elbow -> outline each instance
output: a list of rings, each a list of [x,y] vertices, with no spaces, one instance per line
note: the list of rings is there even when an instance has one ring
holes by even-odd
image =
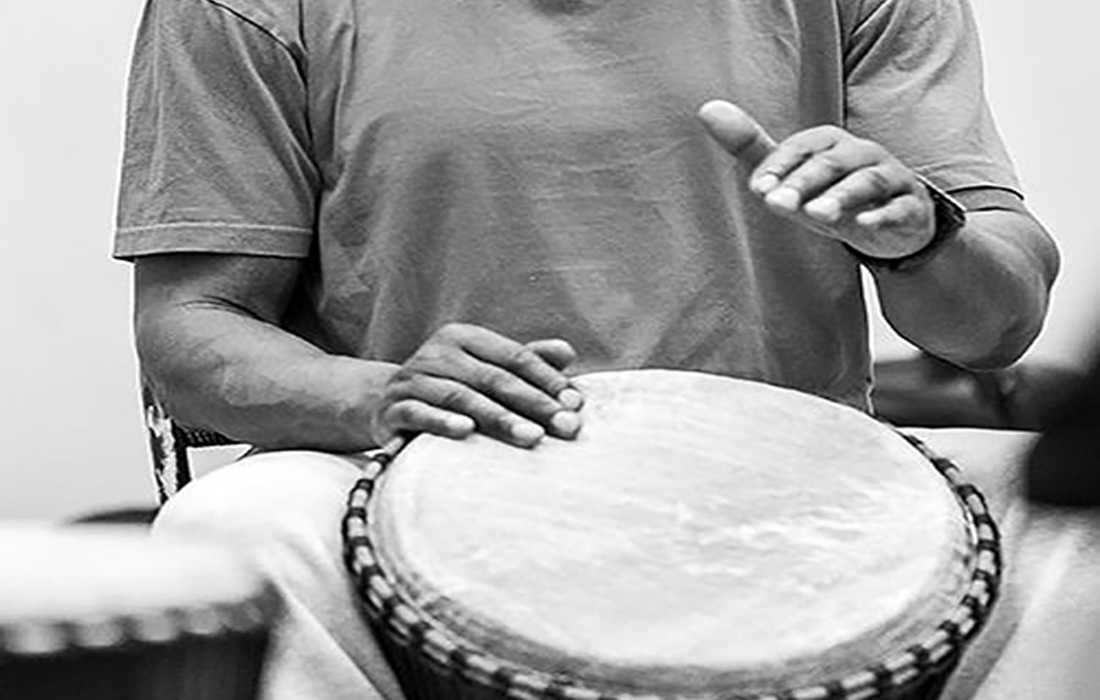
[[[142,382],[168,414],[185,425],[198,428],[210,428],[205,423],[204,397],[207,393],[199,376],[199,370],[206,370],[201,366],[209,361],[203,349],[188,337],[186,312],[171,308],[137,310],[134,319],[134,341]]]
[[[178,355],[171,350],[171,334],[167,331],[163,316],[143,312],[139,311],[135,314],[133,327],[135,347],[142,384],[152,393],[158,403],[173,417],[181,418],[186,409],[179,400],[181,371],[173,365],[173,357]]]
[[[986,371],[1002,369],[1011,365],[1020,359],[1032,344],[1038,333],[1038,329],[1030,330],[1024,332],[1016,331],[1005,333],[987,348],[982,349],[977,352],[971,351],[944,353],[943,358],[963,368],[974,371]]]
[[[942,358],[962,367],[974,371],[985,371],[1002,369],[1018,361],[1034,343],[1043,328],[1048,306],[1048,293],[1045,289],[1028,309],[1000,317],[999,322],[989,319],[989,324],[974,324],[971,343],[961,343],[954,348],[939,354]]]
[[[1014,241],[1017,275],[1015,283],[1004,285],[1002,295],[988,299],[986,303],[997,303],[998,298],[1003,305],[1000,309],[989,309],[985,314],[978,310],[969,326],[973,343],[963,343],[958,352],[944,358],[968,369],[980,371],[1001,369],[1017,362],[1033,344],[1041,332],[1048,313],[1051,291],[1061,267],[1060,254],[1054,240],[1041,224],[1029,214],[1014,220],[1020,225],[1013,231],[1018,235]]]

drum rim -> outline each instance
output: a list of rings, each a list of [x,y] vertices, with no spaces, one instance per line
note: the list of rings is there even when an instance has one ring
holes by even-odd
[[[11,659],[54,656],[63,654],[126,649],[136,647],[171,645],[192,639],[207,639],[237,635],[268,635],[276,618],[283,609],[282,597],[275,585],[265,579],[248,598],[232,601],[210,602],[200,605],[177,603],[154,609],[131,610],[76,619],[65,619],[37,616],[0,625],[0,665]]]
[[[368,532],[370,517],[367,506],[377,485],[397,451],[384,449],[373,454],[349,494],[342,528],[345,564],[357,592],[357,606],[368,621],[376,623],[393,641],[415,650],[417,656],[447,674],[453,674],[478,685],[497,688],[510,698],[560,700],[661,700],[657,696],[597,691],[580,682],[529,668],[484,652],[467,643],[461,636],[421,610],[401,592],[396,580],[382,567]],[[861,700],[904,689],[924,680],[929,673],[953,663],[985,624],[1000,592],[1003,566],[999,531],[980,489],[965,480],[959,466],[934,452],[918,438],[883,422],[903,438],[942,475],[959,502],[970,531],[975,564],[969,582],[953,611],[922,639],[894,653],[882,661],[832,681],[779,691],[738,696],[740,700]]]

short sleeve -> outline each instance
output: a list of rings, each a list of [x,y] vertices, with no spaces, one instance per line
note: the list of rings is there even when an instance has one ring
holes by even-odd
[[[127,122],[113,255],[123,259],[169,252],[216,252],[304,258],[311,248],[319,177],[311,155],[303,54],[280,32],[213,0],[149,0],[138,32],[128,87]]]
[[[851,132],[879,142],[913,169],[946,191],[980,188],[999,188],[1019,194],[1019,186],[1012,164],[996,128],[984,93],[982,60],[976,24],[967,0],[863,0],[860,16],[845,46],[846,126]]]

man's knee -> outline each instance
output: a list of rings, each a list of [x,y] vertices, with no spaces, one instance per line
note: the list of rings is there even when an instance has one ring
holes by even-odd
[[[304,451],[280,451],[251,455],[197,479],[174,496],[161,510],[154,524],[155,534],[199,536],[207,535],[244,540],[267,539],[276,534],[328,527],[340,518],[346,497],[359,473],[362,457]]]

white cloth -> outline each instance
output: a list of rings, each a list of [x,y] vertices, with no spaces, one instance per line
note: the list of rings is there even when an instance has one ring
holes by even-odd
[[[402,696],[370,633],[358,617],[352,589],[342,561],[341,523],[346,497],[360,473],[361,458],[309,452],[288,451],[256,454],[214,471],[188,485],[163,508],[154,525],[154,535],[210,536],[220,541],[237,541],[253,552],[258,566],[274,581],[286,600],[286,610],[279,623],[263,683],[262,700],[401,700]]]

